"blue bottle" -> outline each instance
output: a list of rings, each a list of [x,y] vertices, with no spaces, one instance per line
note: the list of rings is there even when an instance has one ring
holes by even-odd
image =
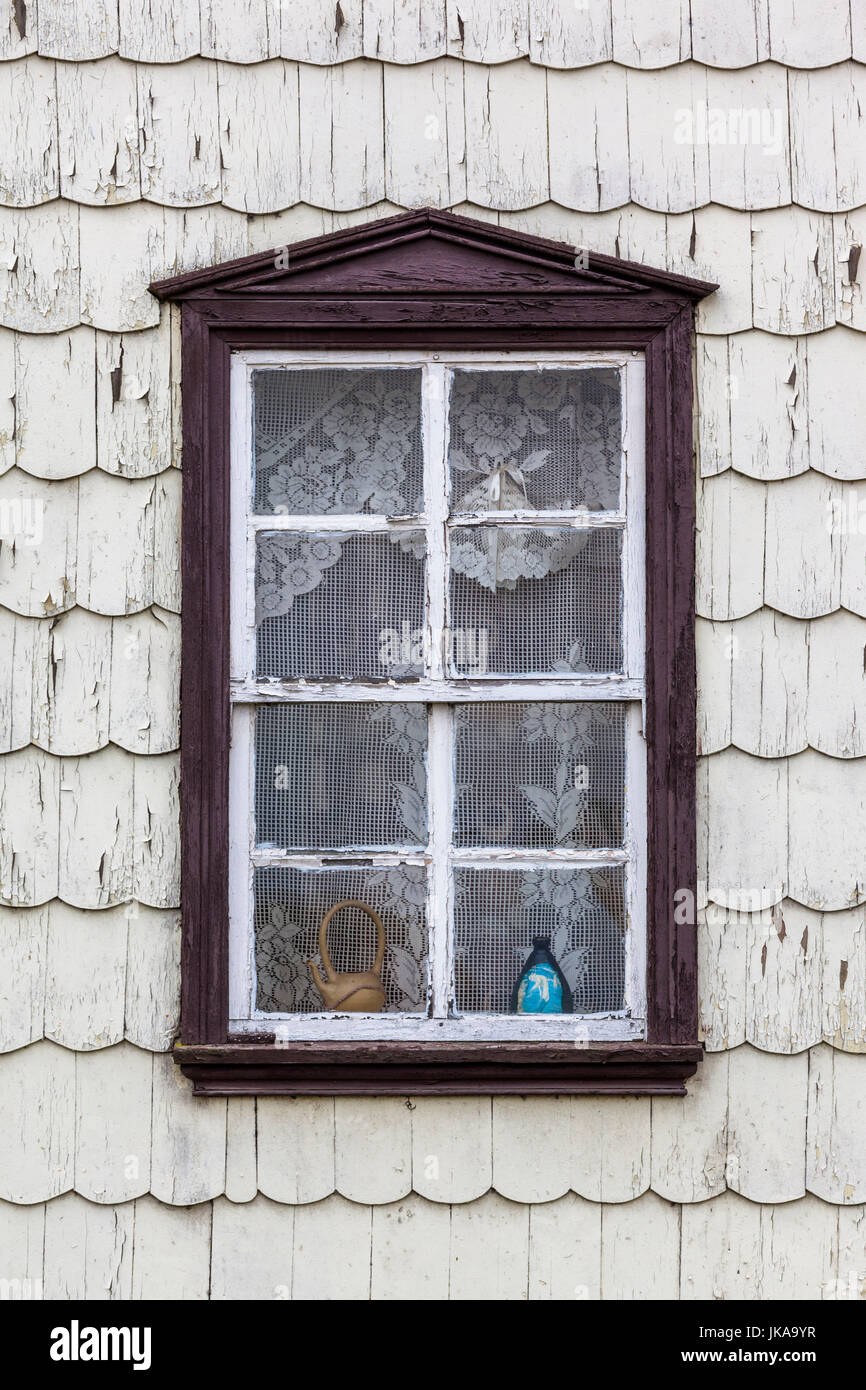
[[[521,1014],[560,1014],[573,1012],[573,1001],[570,989],[550,948],[550,937],[533,937],[533,949],[512,991],[510,1012]]]

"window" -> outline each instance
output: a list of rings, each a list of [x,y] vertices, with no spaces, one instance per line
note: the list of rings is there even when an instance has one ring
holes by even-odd
[[[398,352],[369,355],[236,353],[232,367],[232,699],[231,1028],[238,1034],[271,1026],[277,1038],[626,1039],[645,1037],[645,757],[642,727],[644,614],[643,361],[641,354],[462,354]],[[385,928],[382,1012],[327,1011],[307,960],[324,972],[318,937],[322,917],[343,900],[374,908]],[[560,1013],[511,1013],[512,993],[537,936],[547,939],[567,983],[572,1008]],[[378,928],[363,906],[333,916],[327,946],[335,972],[363,972],[376,958]]]
[[[690,411],[694,304],[714,286],[565,246],[425,209],[154,285],[152,292],[181,306],[183,429],[183,617],[181,799],[183,870],[182,1034],[174,1055],[198,1094],[594,1092],[681,1093],[698,1062],[695,929],[694,480]],[[511,997],[534,937],[547,939],[564,981],[563,1013],[513,1013]]]

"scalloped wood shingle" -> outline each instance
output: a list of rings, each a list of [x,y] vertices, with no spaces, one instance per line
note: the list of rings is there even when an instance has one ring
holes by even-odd
[[[823,1029],[825,1041],[835,1047],[862,1053],[866,1051],[866,913],[861,906],[850,910],[823,914]]]
[[[94,0],[86,5],[69,5],[66,0],[38,0],[38,33],[40,53],[70,61],[85,61],[117,52],[119,33],[117,0]],[[30,14],[31,24],[36,19],[35,6],[31,6]]]
[[[723,9],[712,0],[691,0],[691,27],[693,56],[695,60],[719,68],[738,69],[769,59],[769,43],[768,0],[730,0]]]
[[[864,1206],[836,1208],[810,1195],[782,1206],[760,1205],[730,1192],[701,1203],[673,1207],[650,1194],[628,1208],[599,1206],[571,1195],[530,1209],[527,1237],[500,1200],[480,1203],[472,1224],[459,1222],[456,1238],[448,1232],[455,1214],[417,1199],[371,1209],[348,1203],[338,1195],[310,1208],[280,1208],[262,1197],[240,1207],[223,1198],[180,1212],[143,1197],[125,1206],[95,1205],[72,1194],[27,1208],[0,1203],[0,1237],[15,1277],[43,1282],[45,1298],[206,1297],[209,1276],[211,1297],[283,1300],[290,1298],[455,1297],[466,1284],[453,1267],[460,1262],[467,1234],[496,1255],[489,1266],[473,1266],[474,1285],[467,1298],[494,1298],[505,1291],[517,1299],[591,1300],[600,1296],[658,1297],[658,1250],[651,1249],[654,1236],[677,1277],[665,1285],[665,1292],[686,1299],[797,1299],[848,1298],[861,1289],[866,1242]],[[407,1229],[425,1232],[417,1287],[403,1254]],[[615,1232],[627,1242],[620,1259],[603,1256],[603,1247]],[[499,1266],[519,1251],[510,1274]],[[393,1293],[398,1267],[404,1275],[399,1294]]]
[[[4,83],[0,84],[0,202],[21,207],[28,207],[45,202],[57,196],[59,191],[58,136],[58,115],[54,63],[40,57],[30,56],[13,63],[6,70]]]
[[[711,901],[749,911],[779,903],[785,895],[804,905],[834,912],[856,904],[866,897],[866,870],[863,841],[859,832],[866,794],[859,760],[835,759],[809,749],[791,759],[763,759],[729,748],[705,760],[698,780],[700,810],[707,842],[706,861],[698,866]]]
[[[737,71],[708,70],[706,77],[707,134],[709,140],[710,194],[713,201],[736,209],[753,210],[786,206],[792,201],[791,162],[789,147],[789,110],[788,75],[783,68],[769,64]],[[809,199],[792,199],[812,206]]]
[[[550,198],[563,207],[595,212],[619,207],[630,200],[629,171],[622,151],[628,147],[628,115],[626,74],[622,68],[606,64],[590,68],[578,84],[569,73],[550,71],[547,76],[550,183]]]
[[[616,62],[638,68],[660,68],[685,61],[691,56],[691,42],[689,8],[688,0],[663,0],[649,8],[638,0],[611,0],[613,55]]]
[[[390,200],[405,207],[423,206],[448,207],[466,198],[466,159],[463,70],[455,60],[447,59],[442,62],[428,64],[418,70],[386,65],[383,76],[385,167],[385,192]],[[409,121],[405,112],[413,107],[414,117]]]
[[[221,201],[225,206],[247,213],[277,212],[298,202],[300,195],[299,79],[297,65],[270,62],[249,68],[220,63],[217,68],[221,183]]]
[[[257,1102],[257,1153],[259,1190],[267,1196],[280,1203],[316,1203],[335,1190],[335,1133],[334,1100],[329,1098],[258,1097]]]
[[[56,71],[60,140],[60,194],[72,202],[99,205],[134,201],[141,197],[138,112],[135,68],[116,57],[91,64],[57,64]]]
[[[168,64],[182,62],[201,51],[201,33],[198,0],[149,0],[146,11],[136,0],[118,0],[120,36],[118,50],[121,56],[141,62]]]
[[[96,463],[97,420],[94,405],[96,382],[96,354],[93,334],[80,326],[70,332],[50,335],[17,334],[15,342],[16,462],[25,472],[42,479],[70,478],[89,471]]]
[[[364,60],[347,66],[319,68],[303,65],[299,71],[300,135],[300,196],[304,201],[335,211],[348,211],[378,202],[385,196],[383,84],[382,66]],[[415,113],[419,140],[424,137],[419,113]]]
[[[80,321],[79,208],[61,201],[54,201],[42,207],[25,212],[0,207],[0,312],[4,325],[31,333],[51,333],[76,326]]]
[[[491,208],[522,208],[546,201],[549,196],[547,129],[548,116],[546,84],[543,71],[522,61],[499,68],[466,67],[464,72],[467,198]]]
[[[211,61],[195,59],[180,67],[143,65],[137,68],[138,117],[141,133],[141,185],[143,198],[168,206],[199,206],[220,201],[221,183],[218,100],[218,68]]]
[[[95,1202],[124,1201],[149,1189],[160,1201],[185,1207],[228,1192],[238,1201],[252,1200],[254,1186],[275,1202],[309,1211],[335,1191],[357,1208],[405,1201],[410,1189],[408,1135],[414,1101],[337,1106],[337,1171],[331,1166],[335,1135],[333,1102],[230,1099],[202,1106],[193,1097],[170,1056],[149,1053],[126,1042],[80,1053],[46,1040],[8,1053],[0,1067],[0,1086],[7,1118],[7,1144],[0,1146],[0,1197],[17,1202],[43,1201],[72,1187]],[[788,1202],[804,1193],[805,1134],[822,1134],[805,1188],[833,1203],[863,1201],[866,1110],[856,1098],[861,1067],[857,1055],[819,1046],[787,1057],[747,1045],[707,1056],[690,1100],[608,1098],[532,1098],[503,1105],[498,1147],[502,1176],[492,1184],[500,1200],[514,1205],[555,1200],[570,1190],[589,1202],[611,1202],[627,1209],[649,1188],[666,1201],[689,1204],[714,1198],[727,1186],[756,1202]],[[476,1155],[468,1147],[439,1179],[427,1201],[477,1212],[485,1190],[478,1192]],[[42,1127],[54,1157],[35,1167],[22,1161],[19,1141]],[[534,1165],[521,1161],[524,1127],[556,1138],[555,1144],[537,1146]],[[276,1122],[283,1140],[270,1153],[261,1120]],[[820,1070],[832,1079],[826,1087],[806,1085]],[[772,1136],[766,1125],[768,1095],[774,1096]],[[395,1129],[390,1122],[398,1105],[407,1117]],[[254,1125],[259,1136],[257,1179],[253,1151]],[[429,1175],[435,1154],[424,1154]]]
[[[707,103],[707,73],[702,67],[689,63],[662,72],[630,70],[627,76],[631,199],[642,206],[676,213],[700,207],[710,201],[709,147],[706,143],[688,139],[689,132],[699,133],[694,112]],[[656,118],[661,107],[667,111],[668,119],[660,121]]]
[[[246,0],[234,5],[227,0],[183,0],[182,5],[152,4],[146,18],[127,0],[118,7],[100,2],[79,16],[55,0],[42,0],[37,21],[35,4],[21,6],[0,30],[0,58],[13,58],[33,50],[38,39],[39,53],[76,62],[116,53],[145,62],[179,63],[196,53],[238,63],[252,63],[279,55],[325,65],[364,55],[410,66],[448,51],[467,60],[497,65],[530,54],[536,63],[576,69],[610,58],[613,31],[615,60],[627,66],[655,68],[694,59],[722,68],[741,68],[770,58],[797,68],[819,68],[866,55],[866,19],[860,1],[833,0],[817,11],[807,0],[736,0],[722,9],[703,0],[666,0],[649,12],[636,0],[582,0],[576,15],[551,0],[511,0],[505,5],[482,0],[423,0],[342,0],[339,15],[330,0]]]
[[[135,1206],[131,1203],[117,1207],[92,1203],[73,1194],[66,1194],[35,1210],[44,1213],[44,1297],[54,1299],[84,1299],[131,1298],[134,1248]]]
[[[492,1185],[492,1101],[490,1097],[419,1097],[412,1104],[412,1185],[415,1192],[435,1202],[459,1202],[475,1200]]]

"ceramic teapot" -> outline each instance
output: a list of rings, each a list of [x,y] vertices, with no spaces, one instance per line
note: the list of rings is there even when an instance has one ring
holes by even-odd
[[[353,1012],[380,1012],[385,1002],[385,990],[381,979],[385,947],[385,930],[380,916],[368,905],[358,900],[343,900],[330,909],[320,923],[318,939],[319,951],[327,977],[323,979],[315,963],[306,961],[316,987],[321,995],[326,1009]],[[377,951],[372,969],[366,972],[339,973],[334,970],[327,948],[327,930],[333,915],[349,906],[363,910],[373,921],[377,932]]]

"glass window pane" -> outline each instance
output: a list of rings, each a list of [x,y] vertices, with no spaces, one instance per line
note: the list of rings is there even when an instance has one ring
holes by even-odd
[[[625,927],[624,872],[621,868],[528,870],[459,868],[454,871],[455,923],[454,963],[456,1011],[460,1013],[509,1013],[512,990],[531,952],[533,937],[545,936],[572,992],[574,1013],[599,1013],[623,1008],[625,963],[624,934]]]
[[[531,850],[617,848],[624,842],[625,707],[615,702],[560,703],[560,702],[464,705],[455,707],[455,844],[464,847],[501,846]]]
[[[622,448],[620,375],[614,368],[490,371],[455,371],[451,395],[449,457],[453,512],[532,509],[570,509],[615,510],[619,507]]]
[[[388,515],[413,515],[423,510],[423,457],[421,427],[421,370],[384,368],[362,369],[324,368],[311,370],[281,369],[258,370],[253,373],[254,423],[254,511],[295,515],[374,513]]]
[[[498,525],[453,528],[450,535],[451,577],[451,645],[454,670],[462,675],[615,672],[622,670],[621,531],[610,528],[587,530]]]
[[[427,873],[423,867],[407,865],[389,868],[303,869],[276,866],[254,870],[254,919],[257,1010],[270,1013],[319,1013],[327,1011],[306,962],[311,959],[325,973],[318,943],[319,925],[328,910],[346,899],[363,902],[380,914],[385,931],[386,947],[382,977],[386,996],[384,1012],[419,1012],[425,1009],[428,984],[428,945],[425,913]],[[370,971],[376,958],[377,934],[374,922],[359,908],[347,908],[333,917],[326,939],[333,970],[340,973]]]
[[[427,713],[424,705],[387,703],[340,705],[307,704],[260,706],[255,715],[255,816],[257,845],[281,848],[314,849],[376,847],[423,847],[427,841],[426,775]]]
[[[378,680],[416,678],[424,674],[425,568],[425,539],[422,530],[389,535],[332,533],[268,532],[258,535],[256,581],[257,635],[257,673],[265,678],[335,677]]]

